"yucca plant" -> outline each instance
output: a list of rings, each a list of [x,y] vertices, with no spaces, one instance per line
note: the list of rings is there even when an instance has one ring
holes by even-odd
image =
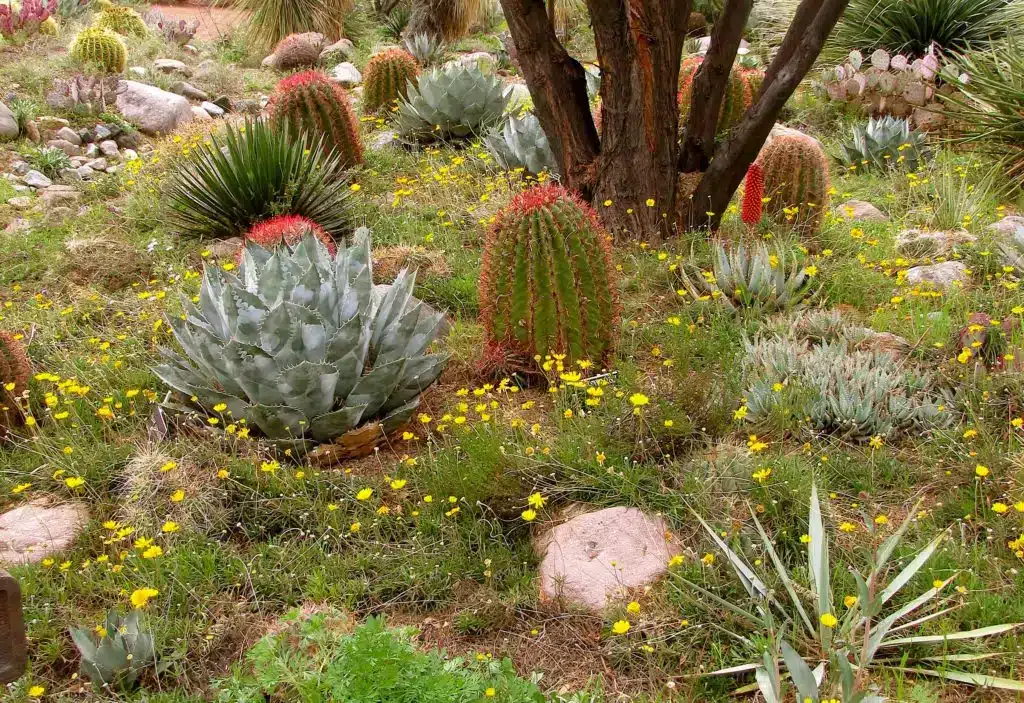
[[[146,669],[157,665],[153,635],[143,627],[140,611],[135,610],[124,616],[112,611],[107,613],[103,626],[92,632],[84,629],[70,628],[70,635],[81,656],[80,668],[82,676],[92,682],[97,689],[110,688],[123,691],[129,690],[137,685],[140,674]]]
[[[327,146],[322,138],[309,142],[301,135],[294,134],[286,122],[276,129],[260,119],[240,126],[229,125],[193,150],[171,175],[165,193],[170,205],[172,223],[186,236],[225,238],[242,234],[257,222],[279,214],[302,215],[317,223],[337,239],[347,231],[347,198],[349,193],[341,157]]]
[[[509,170],[520,169],[530,174],[536,175],[545,172],[557,175],[557,165],[546,136],[536,116],[531,113],[527,113],[520,118],[509,115],[502,127],[493,131],[484,138],[484,146],[502,168]]]
[[[446,46],[444,42],[425,33],[421,33],[404,38],[404,45],[406,49],[416,60],[420,66],[430,67],[440,62],[446,54]]]
[[[740,244],[728,250],[721,241],[714,244],[712,271],[702,271],[690,262],[676,268],[682,286],[694,300],[711,299],[733,311],[753,309],[763,312],[790,309],[805,304],[817,293],[813,278],[797,258],[781,250],[772,250],[760,243],[750,247]]]
[[[872,118],[866,123],[859,123],[852,128],[852,140],[841,145],[841,163],[860,171],[875,169],[885,171],[893,169],[916,171],[927,156],[927,147],[924,135],[911,129],[908,120],[886,116],[878,119]]]
[[[1022,681],[948,668],[949,664],[985,660],[988,656],[951,654],[948,650],[954,642],[973,641],[1010,632],[1023,623],[1010,623],[951,633],[921,634],[924,624],[958,608],[953,595],[943,595],[957,574],[933,582],[930,588],[913,598],[904,597],[904,590],[943,543],[948,532],[939,533],[898,570],[889,566],[894,554],[915,520],[920,504],[911,507],[901,525],[889,535],[868,515],[862,514],[863,529],[871,535],[874,545],[865,575],[853,563],[845,566],[857,583],[856,595],[841,596],[834,591],[830,578],[835,567],[830,558],[829,535],[816,487],[812,482],[807,530],[807,566],[799,569],[788,569],[752,506],[748,506],[762,559],[751,562],[729,547],[716,530],[694,511],[694,515],[728,563],[749,596],[749,604],[727,600],[675,573],[672,582],[683,597],[716,618],[721,608],[738,618],[770,644],[757,661],[711,672],[707,676],[754,672],[757,686],[768,703],[791,700],[785,689],[796,688],[796,700],[816,703],[841,697],[843,703],[883,703],[867,676],[876,668],[890,666],[915,675],[936,677],[977,686],[1024,692]],[[943,647],[937,654],[933,645]]]
[[[409,85],[406,98],[399,103],[395,123],[396,130],[403,139],[420,142],[462,139],[483,135],[502,120],[512,88],[506,88],[498,77],[482,73],[478,68],[458,66],[445,69],[437,68],[420,74],[415,83]]]
[[[344,167],[352,167],[362,163],[363,153],[358,124],[349,96],[345,89],[329,80],[326,74],[315,70],[294,74],[280,81],[275,88],[268,105],[271,120],[276,124],[288,124],[294,134],[305,134],[307,143],[311,145],[322,139],[327,147],[332,148]]]
[[[330,443],[367,424],[380,439],[405,424],[420,403],[420,395],[438,378],[446,362],[446,355],[426,353],[443,323],[443,314],[432,311],[412,295],[416,275],[401,271],[392,286],[373,286],[369,230],[359,228],[350,247],[342,245],[333,260],[324,244],[309,234],[298,245],[267,250],[252,242],[246,247],[237,276],[216,266],[206,266],[197,307],[185,300],[185,314],[167,319],[185,355],[162,349],[166,363],[153,370],[165,383],[196,403],[202,411],[245,422],[281,446],[304,451],[319,443]]]
[[[248,13],[247,37],[255,47],[264,50],[274,46],[289,35],[313,31],[322,33],[330,38],[337,38],[341,33],[345,16],[352,8],[353,0],[240,0],[238,7]]]

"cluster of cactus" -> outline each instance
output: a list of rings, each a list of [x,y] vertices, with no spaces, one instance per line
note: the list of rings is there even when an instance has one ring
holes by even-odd
[[[912,130],[907,119],[886,116],[878,119],[871,117],[867,123],[856,124],[853,128],[851,141],[841,145],[841,161],[846,166],[859,171],[875,169],[886,171],[893,169],[916,171],[929,153],[923,133]]]
[[[108,6],[101,11],[93,24],[97,27],[108,29],[122,36],[145,37],[149,34],[148,28],[141,15],[131,8],[116,6]]]
[[[609,238],[591,208],[559,185],[539,185],[516,196],[508,207],[498,215],[486,238],[480,282],[481,314],[489,350],[496,350],[503,359],[531,360],[564,353],[570,362],[586,360],[598,365],[608,361],[614,347],[618,309],[615,272],[611,259]]]
[[[866,61],[861,51],[851,51],[846,62],[841,65],[825,69],[818,87],[820,93],[833,101],[857,103],[868,115],[902,117],[934,123],[934,115],[942,110],[937,94],[950,92],[949,84],[940,87],[936,80],[951,71],[956,74],[953,64],[942,65],[934,48],[920,58],[911,60],[900,54],[892,56],[883,49],[875,50]]]
[[[446,54],[446,45],[442,40],[434,38],[427,34],[422,33],[406,37],[404,41],[404,45],[410,55],[418,62],[420,66],[429,67],[439,63]]]
[[[349,246],[342,245],[333,259],[324,244],[309,234],[294,247],[281,246],[269,251],[252,242],[247,245],[236,275],[216,266],[206,266],[196,307],[186,300],[184,316],[171,315],[167,321],[185,354],[162,349],[166,363],[153,369],[157,376],[204,411],[246,423],[283,447],[303,453],[318,443],[331,442],[364,425],[385,435],[405,425],[420,403],[420,395],[439,377],[448,357],[427,352],[445,319],[412,296],[416,276],[403,270],[390,287],[373,285],[369,230],[360,227]]]
[[[277,84],[268,106],[270,117],[275,124],[289,123],[293,134],[304,133],[310,143],[323,138],[324,144],[338,155],[343,167],[352,167],[363,162],[363,150],[359,135],[358,123],[348,93],[320,71],[312,70],[287,76]]]
[[[57,32],[50,31],[49,27],[57,27],[52,16],[57,13],[58,5],[57,0],[49,0],[45,3],[41,0],[23,0],[19,10],[15,11],[12,4],[0,5],[0,36],[10,38],[19,33],[26,35],[32,35],[36,33],[48,34]]]
[[[799,325],[792,325],[784,335],[746,340],[743,373],[748,386],[745,394],[746,418],[756,423],[774,421],[786,424],[801,423],[812,432],[836,434],[854,441],[865,441],[875,436],[887,436],[897,432],[917,433],[951,425],[956,419],[951,393],[927,373],[919,371],[889,352],[862,348],[865,329],[840,330],[833,340],[809,339],[800,334]]]
[[[165,16],[161,11],[153,9],[149,11],[145,18],[146,23],[158,32],[169,42],[182,46],[187,44],[194,38],[199,26],[199,20],[176,20]]]
[[[21,343],[10,332],[0,331],[0,440],[6,437],[11,428],[20,425],[23,419],[20,400],[27,389],[31,370],[28,357]]]
[[[725,133],[739,122],[746,110],[750,107],[764,77],[764,72],[761,68],[747,67],[737,64],[732,67],[723,99],[717,130],[719,134]],[[689,112],[694,78],[703,61],[703,56],[696,55],[685,58],[680,67],[678,96],[680,115],[680,125],[684,125]]]
[[[744,192],[742,219],[749,224],[757,223],[765,213],[775,223],[789,225],[803,232],[813,233],[819,229],[826,209],[830,187],[828,157],[816,140],[795,130],[785,129],[772,136],[755,161],[756,168],[749,169]]]
[[[494,130],[484,138],[484,146],[502,168],[509,170],[520,169],[529,174],[536,175],[546,172],[558,175],[557,165],[549,143],[537,117],[531,113],[527,113],[520,118],[510,115],[501,127]]]
[[[140,610],[134,610],[124,617],[114,611],[109,611],[99,632],[70,627],[70,635],[81,656],[80,674],[92,683],[97,690],[127,691],[134,687],[143,671],[156,665],[156,657],[153,634],[143,630]]]
[[[681,284],[694,300],[711,299],[732,311],[755,309],[761,312],[784,310],[805,304],[816,293],[812,278],[796,256],[789,256],[784,250],[773,250],[760,243],[750,247],[740,244],[728,251],[723,243],[717,241],[714,245],[712,271],[702,271],[691,262],[676,268]]]
[[[107,29],[99,27],[89,27],[84,29],[77,35],[70,48],[70,56],[77,63],[97,66],[107,73],[120,73],[124,71],[127,65],[127,47],[119,35]]]
[[[279,215],[272,218],[256,223],[244,236],[245,241],[254,243],[266,249],[272,249],[284,244],[290,246],[297,246],[306,235],[312,235],[325,245],[332,258],[336,253],[337,247],[332,237],[319,225],[308,218],[298,215]],[[240,264],[244,250],[244,244],[239,250],[237,258]]]
[[[511,92],[496,75],[486,75],[475,67],[456,66],[448,68],[439,68],[420,74],[415,82],[409,85],[406,97],[400,102],[395,118],[396,131],[405,140],[425,143],[440,140],[455,140],[484,135],[502,120]]]
[[[406,98],[408,85],[415,81],[419,71],[419,64],[412,54],[404,50],[395,48],[374,55],[369,61],[364,72],[362,104],[364,113],[371,114],[382,110],[394,110],[400,101]]]

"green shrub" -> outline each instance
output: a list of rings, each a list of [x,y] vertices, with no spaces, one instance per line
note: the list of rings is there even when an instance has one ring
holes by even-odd
[[[322,138],[309,146],[288,128],[275,129],[263,121],[249,121],[240,127],[228,125],[220,135],[214,135],[195,148],[180,167],[171,175],[165,192],[172,212],[171,223],[185,234],[191,236],[226,238],[243,234],[256,223],[279,214],[303,215],[318,224],[335,237],[343,236],[347,229],[347,199],[349,192],[340,155],[332,152]]]
[[[400,49],[391,49],[372,56],[366,67],[363,82],[362,106],[364,113],[371,114],[383,110],[392,110],[406,97],[408,85],[416,80],[419,70],[416,59],[409,53]]]
[[[446,69],[434,69],[419,75],[414,85],[409,85],[406,99],[400,102],[395,121],[396,130],[403,139],[421,142],[460,139],[481,136],[502,120],[511,89],[505,88],[498,77],[484,74],[476,67],[453,67]]]
[[[363,151],[359,135],[358,123],[347,92],[340,86],[330,81],[326,75],[318,71],[307,71],[289,76],[278,83],[267,107],[272,120],[276,124],[287,123],[293,134],[305,133],[308,144],[312,145],[322,139],[328,148],[332,148],[345,168],[355,166],[363,162]]]
[[[85,65],[95,65],[110,73],[122,73],[127,65],[127,48],[123,40],[115,33],[108,29],[100,27],[90,27],[83,30],[77,35],[70,48],[70,56],[75,62]]]
[[[73,164],[69,156],[63,151],[54,147],[40,147],[32,146],[23,152],[24,157],[31,167],[39,171],[51,179],[56,179],[62,170],[72,168]]]

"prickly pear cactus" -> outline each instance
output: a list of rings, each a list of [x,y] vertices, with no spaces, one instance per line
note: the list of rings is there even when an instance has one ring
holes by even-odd
[[[21,343],[10,332],[0,331],[0,439],[4,438],[12,427],[20,425],[23,420],[21,408],[18,400],[26,391],[31,369],[29,360]]]
[[[726,132],[739,122],[746,110],[750,107],[764,77],[763,70],[756,68],[746,68],[736,65],[731,70],[724,97],[717,130],[719,134]],[[684,124],[690,108],[693,80],[703,61],[702,56],[692,56],[685,59],[680,67],[679,92],[680,126]]]
[[[363,83],[363,113],[375,113],[383,109],[392,110],[399,100],[405,97],[409,80],[414,82],[420,69],[417,60],[408,52],[397,48],[382,52],[372,57],[366,67]]]
[[[71,58],[79,64],[89,64],[101,66],[106,73],[120,73],[125,70],[127,63],[127,49],[123,40],[115,33],[108,29],[100,27],[90,27],[81,31],[72,43],[70,50]]]
[[[540,185],[518,195],[498,217],[487,237],[480,283],[480,298],[489,354],[529,359],[564,353],[570,362],[586,360],[598,365],[608,362],[614,341],[618,307],[615,278],[608,237],[591,208],[559,185]]]
[[[305,132],[311,142],[323,136],[328,147],[332,147],[342,159],[344,166],[349,167],[362,163],[363,151],[359,136],[358,123],[347,92],[340,86],[330,81],[326,75],[318,71],[307,71],[289,76],[278,83],[269,105],[269,112],[273,121],[290,123],[293,135]]]
[[[778,223],[786,223],[806,233],[815,233],[820,227],[827,205],[829,185],[828,158],[818,142],[811,137],[794,130],[787,129],[771,138],[767,145],[763,148],[756,161],[763,174],[763,188],[766,214]]]

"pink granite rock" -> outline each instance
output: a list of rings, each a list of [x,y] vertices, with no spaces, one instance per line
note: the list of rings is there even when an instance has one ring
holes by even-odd
[[[0,516],[0,564],[35,563],[52,554],[62,551],[73,543],[88,521],[88,510],[83,504],[69,503],[49,506],[45,499],[39,499],[13,509]]]

